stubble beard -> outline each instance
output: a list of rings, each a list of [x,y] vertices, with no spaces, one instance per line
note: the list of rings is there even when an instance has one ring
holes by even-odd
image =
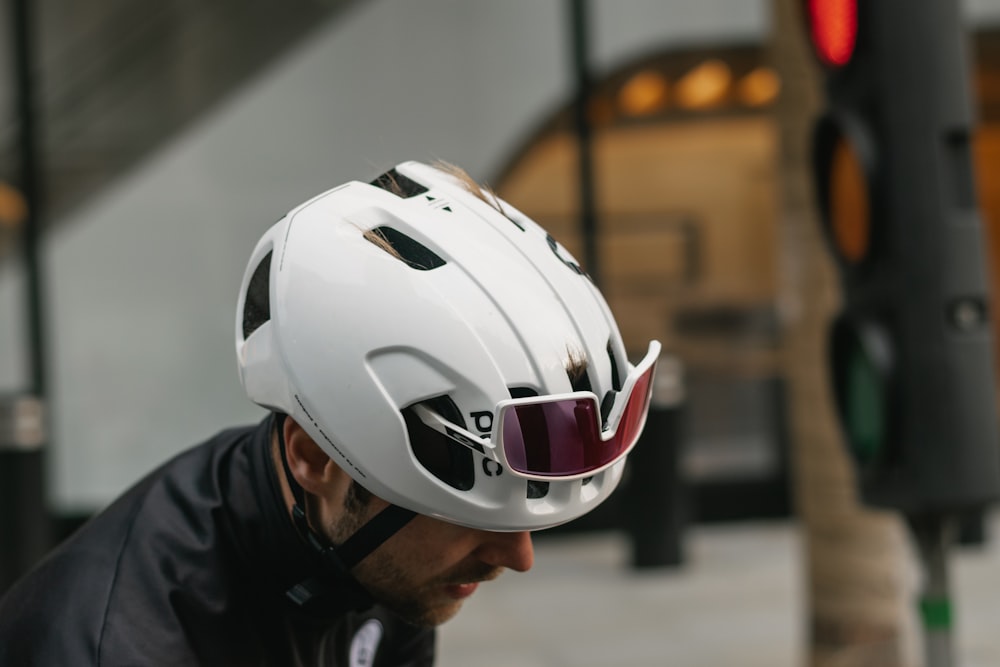
[[[454,616],[460,609],[465,600],[448,597],[446,590],[447,586],[492,580],[499,576],[503,569],[477,562],[433,578],[424,583],[414,583],[413,576],[409,575],[386,555],[374,553],[355,569],[355,576],[375,599],[411,624],[428,627],[440,625]]]
[[[391,554],[377,550],[365,557],[353,570],[352,574],[374,599],[411,624],[428,627],[437,626],[453,617],[461,608],[463,600],[447,597],[446,586],[493,580],[499,576],[504,569],[477,561],[432,578],[424,583],[415,582],[412,574],[408,574],[393,558]],[[367,509],[368,503],[352,493],[345,504],[344,513],[340,520],[334,525],[327,526],[326,533],[335,545],[341,544],[369,520]]]

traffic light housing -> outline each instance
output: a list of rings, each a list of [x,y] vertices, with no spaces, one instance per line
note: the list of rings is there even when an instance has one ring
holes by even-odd
[[[815,126],[813,152],[817,196],[824,228],[840,274],[844,305],[830,329],[829,356],[833,392],[843,433],[856,465],[862,499],[870,505],[915,513],[978,508],[1000,495],[1000,447],[983,233],[974,188],[971,151],[972,117],[964,36],[957,0],[803,0],[810,38],[825,72],[827,109]]]

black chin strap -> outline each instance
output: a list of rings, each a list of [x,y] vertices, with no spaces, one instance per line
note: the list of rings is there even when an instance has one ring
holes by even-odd
[[[342,595],[346,592],[338,589],[346,585],[365,606],[372,604],[369,595],[351,574],[350,570],[414,518],[416,512],[391,504],[362,526],[341,545],[335,545],[310,526],[305,510],[305,492],[292,475],[288,462],[283,432],[284,415],[277,420],[277,428],[282,465],[295,502],[292,508],[293,520],[300,534],[323,565],[323,571],[296,584],[286,591],[286,596],[300,607],[315,606],[331,593]]]

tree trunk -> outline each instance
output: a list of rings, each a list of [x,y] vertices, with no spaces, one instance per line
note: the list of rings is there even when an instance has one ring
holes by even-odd
[[[806,650],[809,667],[912,667],[920,663],[916,619],[913,604],[918,574],[904,525],[897,515],[867,510],[859,506],[852,467],[834,415],[826,354],[826,330],[840,300],[833,262],[825,244],[813,198],[810,139],[812,125],[821,108],[820,73],[808,41],[798,0],[774,0],[770,59],[781,78],[783,87],[776,111],[781,145],[779,152],[781,267],[782,312],[787,326],[783,362],[789,390],[795,504],[802,528],[807,597]]]

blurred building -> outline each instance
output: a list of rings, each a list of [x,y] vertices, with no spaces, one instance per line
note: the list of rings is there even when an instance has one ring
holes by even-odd
[[[92,512],[161,460],[221,428],[260,417],[240,390],[232,348],[235,298],[246,258],[259,234],[291,206],[345,179],[371,177],[398,161],[444,159],[462,165],[551,231],[580,258],[582,253],[571,108],[574,91],[567,10],[562,0],[368,0],[282,3],[164,2],[150,9],[112,0],[45,3],[38,48],[47,201],[44,263],[49,291],[52,433],[52,502],[61,513]],[[600,276],[629,346],[638,353],[649,338],[659,338],[687,367],[691,441],[684,468],[695,483],[779,484],[785,472],[782,380],[777,361],[784,324],[795,312],[780,293],[781,251],[777,236],[777,135],[773,107],[782,85],[768,57],[772,6],[764,0],[593,0],[591,16],[592,117]],[[983,125],[977,143],[988,222],[1000,214],[1000,131],[1000,1],[968,1]],[[0,391],[25,385],[19,278],[14,224],[0,233]],[[0,76],[0,179],[15,168],[8,65]],[[759,511],[780,511],[779,498]]]

